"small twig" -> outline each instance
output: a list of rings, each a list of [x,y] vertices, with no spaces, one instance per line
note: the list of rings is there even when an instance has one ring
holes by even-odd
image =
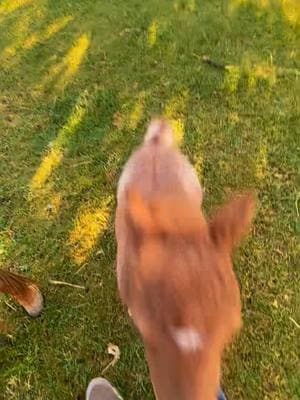
[[[279,249],[277,249],[279,248],[275,249],[276,253],[277,253],[281,256],[284,256],[283,252]]]
[[[90,303],[81,303],[83,304],[76,305],[71,308],[76,309],[77,309],[85,306]]]
[[[296,212],[298,219],[299,217],[299,215],[298,202],[300,198],[300,197],[298,194],[295,201]]]
[[[88,264],[89,263],[84,263],[75,273],[75,275],[79,273],[79,271],[80,273],[82,269],[83,270]]]
[[[214,67],[218,69],[227,70],[225,69],[229,66],[226,65],[211,59],[211,58],[205,55],[203,56],[202,57],[202,62]]]
[[[288,318],[295,324],[295,325],[299,330],[300,326],[292,317],[291,317]]]
[[[90,164],[94,161],[92,160],[86,160],[88,161],[83,161],[76,163],[70,164],[69,167],[74,168],[78,166],[89,164]]]
[[[67,286],[80,289],[85,289],[85,287],[83,286],[70,283],[62,281],[55,280],[49,279],[48,281],[50,284],[62,286]]]
[[[229,70],[233,67],[238,67],[234,65],[225,64],[218,61],[212,60],[209,56],[205,55],[203,55],[201,59],[203,63],[205,63],[215,68],[220,69],[224,71]],[[294,68],[288,68],[278,67],[274,66],[276,75],[279,78],[283,78],[289,76],[293,76],[298,77],[300,76],[300,72],[298,69]],[[198,57],[196,54],[194,55]]]
[[[4,302],[6,305],[7,306],[14,311],[16,311],[16,308],[14,307],[10,304],[8,304],[10,303],[6,301]]]

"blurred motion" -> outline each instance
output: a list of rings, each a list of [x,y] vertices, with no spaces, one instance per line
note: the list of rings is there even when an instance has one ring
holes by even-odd
[[[219,389],[222,351],[241,327],[241,309],[239,288],[231,265],[231,253],[248,229],[254,213],[254,200],[251,194],[237,196],[215,214],[208,222],[201,211],[202,199],[202,190],[195,172],[188,160],[174,147],[172,126],[162,118],[151,122],[142,145],[131,157],[125,167],[120,179],[118,189],[118,203],[116,215],[116,232],[118,248],[117,263],[118,284],[121,297],[141,335],[144,343],[152,381],[157,399],[172,399],[185,400],[196,399],[215,400]]]

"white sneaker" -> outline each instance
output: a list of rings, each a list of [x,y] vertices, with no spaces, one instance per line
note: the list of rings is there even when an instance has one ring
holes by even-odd
[[[86,400],[123,400],[116,390],[106,379],[98,377],[91,380],[87,388],[86,393]]]

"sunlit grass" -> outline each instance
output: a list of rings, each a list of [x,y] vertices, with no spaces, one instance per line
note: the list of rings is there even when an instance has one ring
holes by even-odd
[[[237,11],[240,7],[248,5],[253,5],[257,7],[259,9],[267,9],[270,5],[270,0],[230,0],[228,4],[229,4],[229,10],[231,13]]]
[[[1,231],[0,229],[0,265],[5,263],[9,251],[9,247],[12,245],[13,241],[12,232],[9,230],[5,230]]]
[[[259,82],[264,81],[270,86],[276,85],[277,79],[277,75],[284,74],[293,74],[297,75],[297,71],[291,69],[283,70],[271,64],[265,62],[257,63],[251,63],[248,59],[247,63],[245,59],[241,66],[235,65],[230,65],[226,66],[226,70],[225,77],[223,85],[226,90],[231,93],[235,93],[241,80],[246,78],[247,82],[248,88],[251,89],[255,88]]]
[[[184,119],[182,118],[176,118],[168,117],[168,114],[165,115],[169,118],[170,118],[171,123],[174,134],[175,139],[176,143],[180,146],[182,144],[184,137],[184,132],[185,128]]]
[[[145,92],[141,92],[138,97],[138,98],[133,107],[132,110],[129,115],[128,122],[128,127],[131,129],[136,129],[143,116],[143,112],[145,107],[145,100],[146,94]]]
[[[106,230],[111,211],[110,208],[110,204],[112,199],[110,195],[101,200],[99,205],[95,207],[91,206],[87,206],[81,209],[76,217],[73,230],[70,232],[68,244],[70,249],[71,256],[74,262],[79,265],[85,262],[91,254],[91,253],[100,237]]]
[[[293,25],[299,25],[300,21],[300,4],[299,0],[276,0],[278,1],[270,0],[231,0],[229,3],[229,10],[231,14],[236,11],[242,6],[251,5],[256,7],[258,11],[265,11],[270,13],[274,13],[275,16],[277,12],[278,14],[278,9],[281,9],[285,18]]]
[[[11,44],[5,46],[1,54],[0,55],[0,60],[3,59],[9,59],[14,56],[16,55],[17,49],[21,46],[23,42],[23,38],[27,36],[30,29],[30,25],[32,24],[32,20],[33,16],[27,14],[22,16],[22,19],[18,20],[14,25],[14,33],[13,37],[14,39]]]
[[[196,172],[201,184],[203,178],[203,174],[204,158],[203,149],[200,147],[202,146],[196,146],[194,155],[193,160],[193,166],[196,171]]]
[[[148,31],[147,40],[150,47],[154,46],[155,42],[156,44],[157,36],[158,26],[158,22],[157,20],[153,20],[150,25],[149,24]]]
[[[299,25],[300,23],[300,4],[299,0],[281,0],[283,12],[287,20],[294,25]]]
[[[228,91],[232,93],[236,92],[241,75],[241,69],[239,66],[235,66],[234,65],[230,66],[227,66],[227,70],[224,82],[224,86]]]
[[[47,180],[50,176],[54,169],[61,163],[63,157],[63,153],[61,148],[56,147],[52,149],[51,149],[48,154],[44,157],[37,171],[32,179],[31,185],[31,190],[35,190],[42,187],[43,185]]]
[[[173,6],[175,10],[175,11],[179,11],[181,8],[185,8],[190,12],[194,12],[196,9],[196,1],[194,0],[176,0],[175,2],[174,0]]]
[[[18,51],[30,50],[36,45],[40,43],[44,43],[61,30],[74,18],[70,16],[60,18],[56,21],[52,23],[43,31],[38,33],[34,33],[30,35],[24,40],[20,39],[23,38],[25,32],[29,30],[30,24],[32,22],[32,18],[27,17],[23,16],[20,27],[17,31],[20,38],[12,44],[6,47],[1,55],[5,60],[6,62],[10,60],[14,56],[18,55]]]
[[[69,51],[63,60],[63,64],[66,68],[60,80],[61,84],[65,81],[68,81],[77,71],[90,44],[90,40],[87,34],[83,34],[75,43],[73,47]]]
[[[269,85],[274,85],[276,82],[276,69],[272,66],[265,65],[261,64],[262,65],[255,65],[248,73],[248,81],[249,87],[253,88],[254,87],[256,86],[258,81],[261,80],[267,81]]]
[[[21,47],[24,49],[28,50],[32,48],[34,46],[39,43],[42,43],[48,40],[54,35],[56,34],[64,28],[65,28],[68,23],[73,20],[73,16],[65,16],[61,18],[60,18],[54,22],[49,25],[45,30],[39,33],[35,33],[29,36],[24,42]]]
[[[61,193],[55,190],[54,186],[51,182],[46,182],[42,187],[35,191],[30,193],[28,200],[31,207],[32,212],[35,217],[42,220],[49,220],[57,217],[61,209],[63,199]]]
[[[82,62],[90,44],[90,39],[88,35],[84,32],[78,39],[64,57],[62,61],[55,65],[51,67],[46,77],[40,86],[44,87],[48,84],[52,83],[52,86],[56,89],[63,90],[68,84],[72,78],[77,72],[79,67]]]
[[[147,95],[146,91],[141,91],[138,95],[136,99],[132,104],[127,102],[123,103],[119,111],[114,114],[113,120],[114,126],[118,129],[124,129],[135,130],[141,121],[144,115],[146,99]]]
[[[184,116],[186,109],[186,103],[188,99],[188,91],[184,90],[170,99],[166,104],[164,110],[164,114],[167,118],[171,122],[174,134],[175,139],[178,145],[181,145],[184,138],[184,128],[185,130],[184,121]]]
[[[188,9],[192,12],[194,12],[196,9],[196,0],[188,0]]]
[[[266,144],[261,142],[258,148],[257,154],[255,158],[255,176],[260,183],[265,177],[267,169],[268,163],[268,149]]]
[[[3,14],[5,16],[15,11],[20,8],[30,4],[31,2],[32,4],[34,0],[3,0],[0,5],[0,18]]]
[[[86,113],[86,109],[84,101],[80,98],[72,113],[68,119],[67,123],[62,127],[58,133],[57,138],[51,143],[51,147],[48,153],[44,157],[41,163],[33,177],[31,181],[30,186],[31,191],[34,191],[42,187],[49,178],[54,170],[59,166],[63,158],[64,149],[71,137],[76,131],[79,125],[82,121]]]

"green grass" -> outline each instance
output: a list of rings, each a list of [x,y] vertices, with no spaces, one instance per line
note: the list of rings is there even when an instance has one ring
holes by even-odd
[[[297,0],[198,1],[194,0],[159,1],[117,0],[105,1],[3,0],[0,4],[0,125],[1,142],[0,165],[0,264],[35,278],[40,282],[46,301],[44,313],[38,320],[32,320],[10,300],[0,296],[0,399],[69,400],[80,399],[89,380],[98,375],[112,358],[106,353],[109,342],[118,345],[121,351],[120,361],[104,374],[121,390],[126,399],[153,399],[142,345],[118,299],[114,266],[116,248],[113,227],[116,184],[122,166],[132,150],[140,141],[150,115],[163,112],[173,119],[178,135],[183,135],[182,147],[193,163],[206,190],[205,207],[208,213],[231,192],[245,188],[256,188],[258,195],[258,211],[252,234],[235,256],[235,266],[242,290],[244,325],[241,335],[225,357],[223,380],[229,399],[297,400],[300,396],[299,363],[299,270],[299,189],[299,8]],[[224,72],[201,62],[203,54],[232,66]],[[49,278],[86,286],[86,290],[49,285]]]

